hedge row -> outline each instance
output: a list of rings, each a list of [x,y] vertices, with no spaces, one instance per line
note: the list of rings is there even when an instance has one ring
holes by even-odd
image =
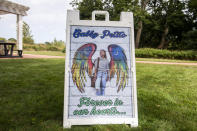
[[[197,60],[197,51],[176,51],[164,50],[158,49],[146,48],[142,48],[140,49],[136,49],[135,52],[136,57],[145,58],[156,58],[171,59],[189,60]]]

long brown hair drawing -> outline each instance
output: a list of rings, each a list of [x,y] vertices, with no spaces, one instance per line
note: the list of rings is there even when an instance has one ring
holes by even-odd
[[[101,58],[103,56],[106,60],[107,58],[106,51],[103,49],[101,51],[100,49],[100,54]]]

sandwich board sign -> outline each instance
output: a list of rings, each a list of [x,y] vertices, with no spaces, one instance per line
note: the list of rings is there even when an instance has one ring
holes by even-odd
[[[130,124],[132,128],[138,126],[137,102],[136,83],[135,59],[134,44],[134,35],[133,16],[132,12],[121,12],[120,21],[109,21],[109,13],[105,11],[92,11],[92,20],[80,20],[79,14],[79,10],[68,10],[67,12],[66,49],[65,72],[64,102],[63,128],[69,128],[73,125],[82,125],[105,124]],[[95,20],[95,15],[105,15],[105,20],[103,21]]]

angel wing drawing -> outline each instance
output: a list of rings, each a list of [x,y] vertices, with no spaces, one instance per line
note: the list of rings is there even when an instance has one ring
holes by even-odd
[[[88,75],[90,79],[91,77],[93,72],[93,68],[94,64],[92,61],[92,57],[94,54],[97,48],[96,44],[92,43],[88,43],[88,44],[83,45],[77,49],[77,50],[74,55],[71,73],[72,73],[72,76],[73,82],[81,93],[85,92],[84,88],[86,85],[87,79],[86,72]],[[128,83],[128,70],[127,59],[123,48],[118,45],[114,44],[112,44],[108,46],[108,51],[110,55],[111,59],[109,64],[109,68],[110,80],[116,76],[116,87],[118,87],[117,92],[124,89]]]

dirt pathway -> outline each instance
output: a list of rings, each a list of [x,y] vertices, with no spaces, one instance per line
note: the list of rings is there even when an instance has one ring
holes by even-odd
[[[45,55],[41,55],[27,54],[23,54],[23,57],[22,58],[20,57],[6,58],[0,58],[3,59],[35,59],[39,58],[43,59],[48,58],[65,58],[65,56],[53,56]]]
[[[174,62],[163,62],[149,61],[136,61],[136,63],[141,63],[154,64],[158,64],[173,65],[184,65],[193,66],[197,66],[197,63],[188,63]],[[27,54],[23,54],[23,58],[22,59],[32,59],[43,58],[41,59],[45,58],[43,59],[48,58],[65,58],[65,56],[56,56],[42,55]],[[2,58],[5,59],[14,59],[12,58]],[[13,58],[16,59],[20,59],[22,58]]]
[[[159,64],[172,65],[186,65],[193,66],[197,66],[197,63],[188,63],[174,62],[157,62],[153,61],[155,62],[151,61],[136,61],[136,63],[141,63],[154,64]]]
[[[65,56],[55,56],[43,55],[39,55],[27,54],[23,54],[23,58],[26,59],[39,58],[65,58]]]

